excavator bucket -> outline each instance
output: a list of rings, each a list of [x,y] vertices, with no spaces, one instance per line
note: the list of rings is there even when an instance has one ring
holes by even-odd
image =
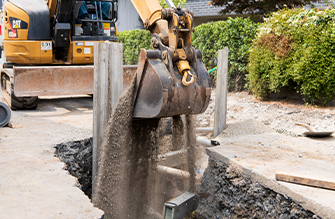
[[[209,103],[211,93],[210,80],[207,70],[203,64],[201,50],[193,50],[193,57],[189,60],[190,66],[190,75],[193,75],[194,81],[191,85],[185,86],[182,82],[183,75],[179,74],[177,66],[172,61],[172,55],[169,55],[168,51],[152,50],[145,50],[143,49],[140,54],[135,87],[135,96],[133,118],[161,118],[184,114],[198,114],[205,111]]]

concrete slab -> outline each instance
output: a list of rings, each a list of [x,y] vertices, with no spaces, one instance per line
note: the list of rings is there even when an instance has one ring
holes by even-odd
[[[103,212],[93,206],[89,199],[78,187],[77,179],[71,176],[68,172],[64,170],[64,165],[59,159],[54,156],[54,145],[62,142],[85,139],[92,136],[93,115],[92,106],[92,98],[88,97],[71,98],[52,100],[41,100],[38,109],[34,111],[13,111],[12,116],[11,123],[16,124],[21,124],[15,128],[0,128],[0,219],[21,218],[33,219],[38,218],[48,218],[53,219],[64,218],[68,219],[99,218],[102,216]]]
[[[303,137],[294,137],[287,135],[277,133],[254,121],[246,121],[244,122],[229,125],[225,131],[214,140],[220,141],[220,146],[207,149],[207,154],[226,163],[234,166],[253,179],[256,180],[264,186],[273,190],[280,194],[287,195],[307,209],[324,218],[335,218],[335,191],[276,181],[275,176],[275,172],[286,172],[299,175],[303,175],[315,178],[335,180],[335,137],[314,139]]]

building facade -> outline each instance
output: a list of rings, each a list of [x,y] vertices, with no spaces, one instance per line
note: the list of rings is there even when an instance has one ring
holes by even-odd
[[[209,5],[210,0],[188,0],[185,7],[193,11],[194,15],[194,25],[196,26],[202,23],[205,23],[211,21],[224,20],[228,18],[229,17],[247,17],[251,15],[245,14],[240,14],[232,13],[228,15],[221,15],[219,12],[224,8],[222,7],[215,7],[211,5]],[[323,3],[326,1],[320,1],[316,3],[313,3],[314,7],[320,8],[324,8],[327,7],[327,3]],[[255,21],[261,22],[262,20],[263,19],[259,16],[251,16],[251,19]],[[310,8],[313,6],[309,5],[304,8]],[[331,0],[328,2],[335,2],[335,0]]]
[[[220,7],[215,7],[209,4],[210,0],[188,0],[185,7],[193,11],[194,15],[194,25],[196,26],[200,24],[212,21],[224,20],[230,17],[249,17],[249,14],[240,14],[232,13],[228,15],[221,15],[219,12],[224,8]],[[118,0],[118,20],[117,25],[118,31],[132,30],[137,29],[144,29],[143,23],[135,9],[130,0]],[[313,4],[316,8],[323,8],[328,7],[324,0]],[[251,19],[260,23],[262,20],[261,16],[251,16]],[[304,8],[310,8],[313,6],[307,6]],[[329,2],[333,1],[335,4],[335,0],[330,0]]]

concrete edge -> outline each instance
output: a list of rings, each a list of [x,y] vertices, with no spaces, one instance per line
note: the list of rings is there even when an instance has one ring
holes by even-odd
[[[56,147],[54,147],[58,144],[54,144],[49,150],[50,150],[49,152],[54,155],[54,158],[58,160],[56,161],[62,164],[62,168],[60,169],[60,173],[64,173],[68,176],[67,177],[73,178],[72,179],[74,183],[72,186],[77,188],[78,189],[82,196],[88,199],[91,206],[92,210],[99,212],[100,216],[95,217],[95,219],[100,219],[104,215],[104,211],[93,204],[92,199],[90,199],[80,187],[77,186],[80,185],[79,181],[77,177],[73,175],[66,169],[67,165],[65,162],[61,161],[61,160],[56,154]],[[80,139],[76,139],[78,140],[72,140],[75,141],[80,141]],[[72,142],[70,141],[64,141],[67,142]]]
[[[301,195],[296,193],[290,189],[274,180],[268,178],[263,176],[256,172],[251,169],[241,166],[238,162],[234,161],[214,150],[219,147],[214,147],[212,148],[206,148],[206,152],[209,157],[219,160],[232,167],[242,174],[246,175],[254,181],[259,183],[263,186],[283,195],[286,195],[299,204],[304,208],[309,210],[323,218],[335,218],[335,212],[331,209],[313,201],[306,198]]]

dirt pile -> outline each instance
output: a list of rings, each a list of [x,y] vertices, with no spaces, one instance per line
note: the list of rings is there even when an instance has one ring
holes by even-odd
[[[246,92],[236,92],[238,93],[229,92],[227,99],[227,124],[231,124],[251,119],[257,120],[272,129],[278,132],[295,137],[300,136],[302,132],[306,131],[306,129],[295,125],[296,122],[303,122],[310,123],[312,127],[319,131],[327,131],[335,130],[335,124],[334,120],[335,114],[335,108],[330,106],[326,107],[314,106],[306,105],[301,101],[286,99],[275,99],[271,101],[261,101],[250,95]],[[214,125],[214,115],[215,91],[213,91],[209,105],[206,111],[202,114],[198,115],[197,120],[197,126],[205,127]]]
[[[264,187],[241,174],[235,169],[218,160],[211,159],[210,157],[208,166],[202,179],[203,181],[198,190],[198,193],[200,197],[199,205],[194,217],[196,219],[219,218],[276,218],[280,219],[297,218],[309,218],[318,219],[319,217],[310,211],[304,209],[298,204],[294,202],[288,197],[284,196]]]

